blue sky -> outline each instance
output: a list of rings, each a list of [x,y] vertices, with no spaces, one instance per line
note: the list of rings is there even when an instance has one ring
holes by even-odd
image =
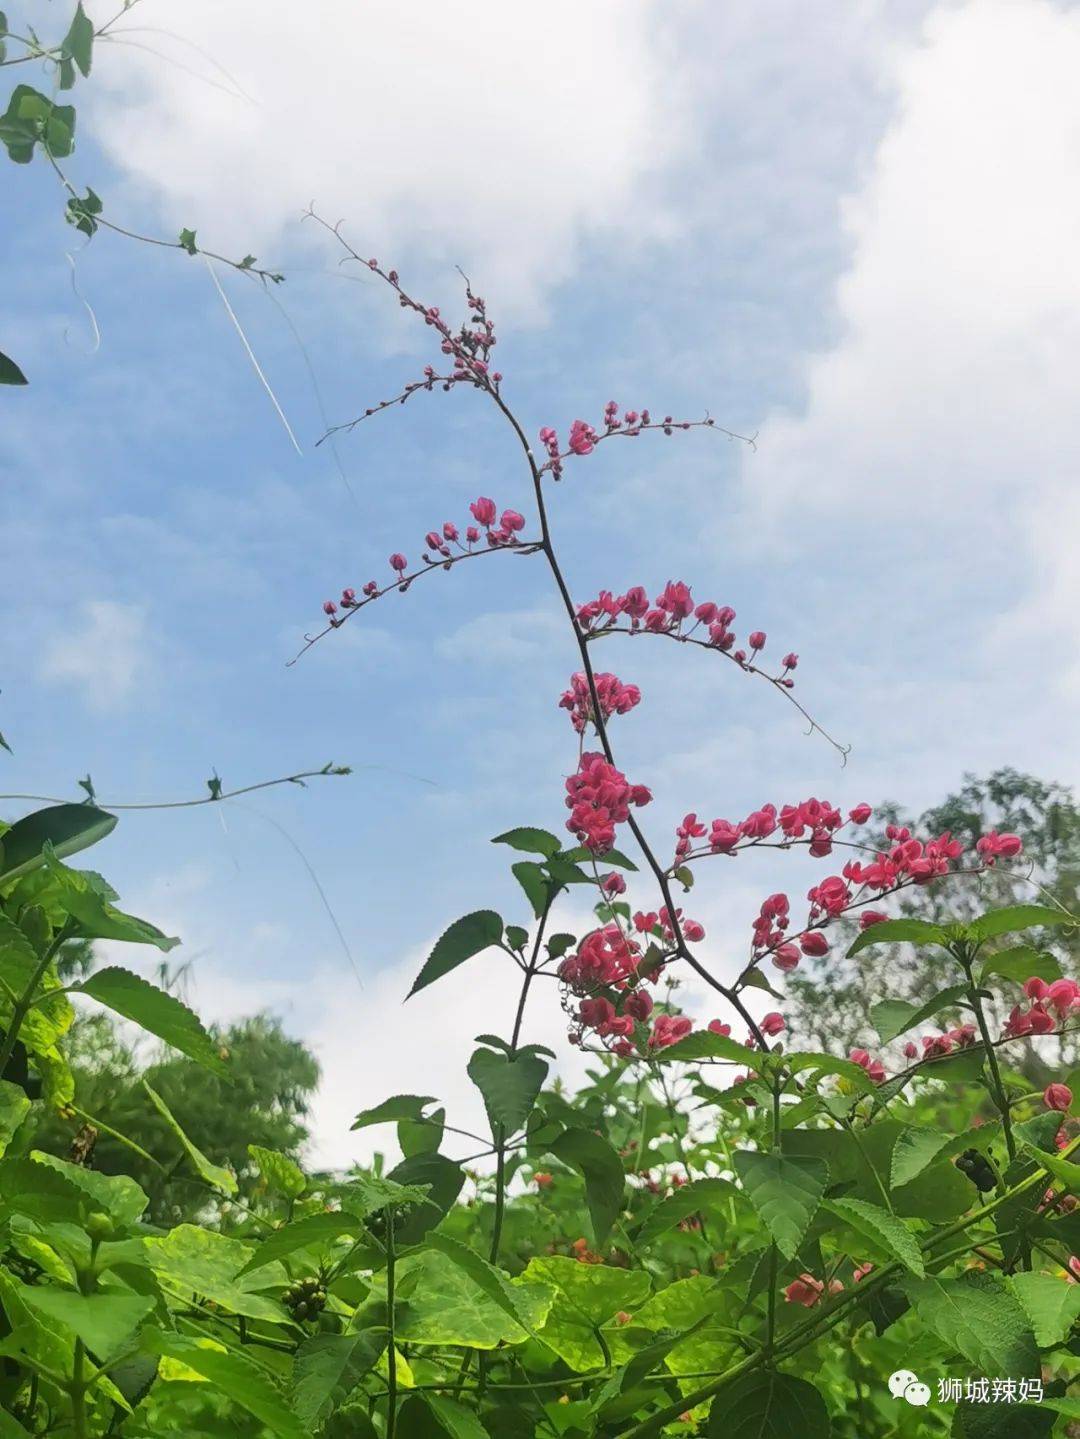
[[[525,510],[529,493],[511,441],[469,394],[426,396],[316,450],[323,429],[395,390],[428,360],[427,340],[299,214],[309,202],[446,312],[457,314],[460,263],[497,319],[506,392],[530,429],[598,418],[608,398],[761,432],[756,453],[704,433],[609,446],[572,466],[552,498],[553,520],[575,596],[682,578],[800,656],[799,697],[853,749],[848,768],[761,684],[662,643],[604,651],[604,662],[645,694],[615,733],[625,770],[657,794],[647,818],[659,848],[685,810],[736,817],[767,799],[932,803],[967,770],[1012,763],[1071,784],[1078,773],[1075,357],[1080,331],[1079,16],[1047,0],[862,6],[552,3],[533,14],[476,0],[418,24],[393,6],[320,0],[305,9],[305,31],[245,0],[142,0],[80,90],[80,143],[68,173],[103,196],[109,217],[156,235],[192,226],[206,246],[278,265],[290,277],[272,296],[224,270],[217,273],[301,445],[298,456],[258,382],[202,261],[99,234],[89,245],[62,224],[59,187],[44,167],[8,168],[3,341],[33,382],[3,401],[6,658],[2,702],[12,790],[65,794],[89,770],[103,799],[187,798],[215,767],[228,788],[336,760],[356,774],[217,808],[127,816],[99,860],[131,908],[184,937],[196,1005],[215,1018],[273,1006],[316,1047],[327,1073],[315,1127],[322,1157],[348,1159],[350,1115],[400,1088],[436,1093],[477,1117],[459,1071],[473,1035],[507,1020],[513,977],[489,959],[403,1011],[399,1004],[430,941],[456,915],[489,904],[520,921],[520,903],[490,836],[520,821],[556,827],[575,746],[558,700],[574,658],[540,564],[496,556],[386,599],[287,669],[323,598],[373,575],[481,493]],[[759,897],[781,884],[800,894],[806,871],[739,862],[693,892],[718,971],[738,963]],[[537,1006],[531,1032],[566,1049],[551,995]],[[354,973],[296,848],[316,873],[346,938]],[[52,6],[29,16],[46,34]]]

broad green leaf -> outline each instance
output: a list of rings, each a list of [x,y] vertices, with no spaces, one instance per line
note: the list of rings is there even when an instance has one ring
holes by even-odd
[[[709,1177],[696,1180],[680,1187],[653,1207],[646,1216],[635,1236],[635,1244],[640,1248],[645,1248],[661,1234],[692,1214],[711,1211],[738,1194],[737,1189],[727,1179]]]
[[[399,1432],[411,1439],[489,1439],[489,1433],[473,1410],[450,1398],[433,1393],[412,1394],[406,1399],[399,1412]]]
[[[733,1156],[733,1163],[749,1199],[785,1258],[793,1260],[819,1205],[829,1178],[829,1167],[824,1161],[808,1157],[802,1158],[759,1151],[739,1150]]]
[[[391,1170],[386,1177],[389,1181],[411,1188],[418,1187],[427,1190],[423,1198],[406,1218],[394,1226],[398,1241],[402,1246],[418,1243],[452,1208],[464,1184],[465,1174],[460,1165],[440,1154],[431,1153],[409,1156]]]
[[[74,1019],[74,1012],[56,976],[53,965],[40,980],[35,1004],[25,1016],[19,1030],[19,1040],[33,1053],[50,1050],[67,1031]],[[10,1024],[13,1011],[12,995],[22,996],[29,990],[39,966],[39,956],[23,930],[4,914],[0,916],[0,1029]]]
[[[61,858],[92,846],[109,834],[117,825],[117,817],[92,806],[83,804],[60,804],[37,811],[19,820],[4,833],[0,842],[0,882],[6,884],[45,863],[45,847],[51,844],[54,855]]]
[[[388,1333],[387,1329],[369,1329],[349,1334],[319,1333],[304,1341],[296,1352],[292,1376],[292,1405],[305,1428],[316,1429],[334,1407],[342,1403],[377,1362],[387,1345]]]
[[[307,1186],[307,1180],[301,1168],[286,1154],[254,1144],[248,1144],[248,1153],[258,1168],[260,1174],[267,1187],[292,1200],[303,1194]]]
[[[164,1331],[153,1331],[144,1337],[144,1345],[150,1352],[182,1362],[211,1382],[227,1398],[255,1416],[277,1439],[308,1439],[308,1431],[290,1406],[285,1393],[268,1371],[240,1354],[205,1347],[196,1340]]]
[[[446,1112],[444,1108],[438,1108],[425,1118],[416,1120],[402,1119],[397,1125],[398,1142],[404,1156],[409,1157],[414,1155],[436,1152],[440,1149],[445,1129]]]
[[[398,1341],[427,1345],[461,1344],[480,1349],[492,1349],[503,1343],[523,1344],[531,1332],[541,1330],[553,1299],[551,1288],[533,1283],[513,1285],[525,1322],[521,1323],[504,1295],[496,1300],[491,1282],[478,1283],[475,1277],[444,1250],[424,1249],[401,1260],[398,1266],[399,1290],[408,1297],[400,1298],[396,1307]]]
[[[68,32],[62,44],[62,56],[72,61],[84,77],[88,77],[91,69],[94,34],[93,24],[85,13],[80,0]]]
[[[409,993],[410,997],[453,970],[465,961],[500,941],[503,933],[503,920],[493,911],[482,910],[467,915],[453,923],[437,941]]]
[[[1024,1272],[1011,1275],[1008,1282],[1032,1326],[1036,1342],[1040,1348],[1050,1348],[1066,1342],[1080,1314],[1080,1286],[1057,1276],[1035,1272]]]
[[[578,1171],[584,1179],[587,1204],[592,1224],[595,1245],[600,1246],[605,1242],[612,1226],[623,1205],[625,1173],[622,1161],[610,1143],[599,1135],[585,1129],[567,1129],[547,1150],[558,1159]]]
[[[173,995],[149,983],[136,974],[119,967],[109,967],[98,971],[75,989],[84,994],[147,1031],[215,1073],[228,1078],[229,1071],[219,1052],[219,1047],[194,1013]]]
[[[999,1134],[1000,1125],[996,1121],[956,1134],[949,1134],[934,1129],[907,1128],[900,1133],[893,1148],[891,1166],[891,1188],[898,1189],[915,1180],[934,1162],[954,1156],[969,1148],[987,1149]]]
[[[385,1100],[377,1106],[360,1112],[351,1126],[353,1132],[380,1123],[420,1119],[428,1106],[437,1102],[435,1098],[430,1096],[398,1095]]]
[[[106,1361],[122,1347],[155,1306],[153,1298],[139,1295],[98,1293],[85,1295],[73,1290],[36,1285],[25,1287],[21,1292],[22,1301],[37,1313],[42,1322],[60,1324],[72,1332],[99,1361]]]
[[[3,1155],[30,1108],[30,1100],[19,1086],[5,1080],[0,1080],[0,1156]]]
[[[544,1343],[578,1373],[601,1367],[605,1361],[602,1349],[595,1331],[609,1323],[619,1311],[635,1312],[651,1291],[651,1279],[647,1272],[580,1263],[564,1256],[544,1256],[531,1259],[519,1283],[537,1283],[550,1286],[557,1291],[547,1318],[539,1332]]]
[[[237,1273],[237,1278],[282,1259],[298,1250],[313,1246],[328,1247],[343,1235],[358,1236],[364,1232],[364,1225],[358,1217],[346,1212],[332,1211],[314,1214],[287,1224],[273,1231],[258,1243],[254,1253]]]
[[[284,1285],[288,1279],[285,1268],[271,1260],[254,1274],[247,1274],[248,1261],[254,1257],[253,1245],[192,1224],[181,1224],[162,1237],[142,1241],[145,1258],[165,1288],[186,1304],[194,1292],[232,1312],[253,1319],[281,1323],[286,1316],[281,1304],[258,1291]]]
[[[1061,977],[1061,967],[1055,956],[1048,952],[1037,950],[1031,946],[1019,946],[989,955],[982,966],[979,979],[980,985],[984,985],[989,978],[997,976],[1022,984],[1030,977],[1038,977],[1049,983]]]
[[[511,870],[525,894],[536,918],[540,918],[549,904],[549,895],[555,886],[538,863],[531,861],[522,861],[512,865]]]
[[[472,1282],[516,1324],[532,1336],[534,1317],[533,1307],[525,1303],[525,1297],[520,1286],[512,1285],[506,1275],[471,1248],[446,1234],[436,1231],[428,1235],[426,1244],[429,1249],[436,1249],[465,1273]]]
[[[82,937],[151,944],[166,952],[180,943],[179,939],[167,936],[147,922],[119,911],[99,893],[91,874],[64,866],[47,847],[45,854],[47,866],[62,887],[62,904],[78,922]]]
[[[764,1370],[748,1374],[713,1399],[707,1432],[709,1439],[797,1439],[829,1439],[831,1424],[825,1402],[817,1388],[806,1380],[772,1370]]]
[[[838,1076],[849,1081],[866,1094],[872,1092],[878,1088],[864,1068],[853,1061],[822,1053],[807,1052],[784,1055],[784,1064],[794,1074],[809,1071]]]
[[[1080,1165],[1054,1154],[1048,1154],[1029,1145],[1025,1147],[1043,1167],[1048,1170],[1057,1184],[1063,1187],[1066,1193],[1080,1197]]]
[[[517,850],[529,853],[537,853],[549,858],[561,849],[561,840],[544,829],[526,826],[513,829],[494,838],[491,842],[505,844]]]
[[[228,1170],[211,1162],[188,1137],[174,1117],[163,1099],[143,1079],[142,1084],[152,1102],[182,1146],[196,1172],[210,1186],[230,1196],[238,1193],[238,1185],[235,1176]]]
[[[913,1005],[903,1000],[883,1000],[871,1006],[871,1014],[874,1025],[883,1044],[888,1043],[947,1008],[953,1008],[967,998],[967,986],[957,985],[942,990],[921,1005]]]
[[[989,1375],[1029,1376],[1038,1374],[1038,1354],[1030,1322],[1018,1299],[999,1275],[970,1271],[955,1279],[936,1277],[904,1280],[903,1286],[921,1324],[934,1333],[941,1342],[971,1362],[977,1372]]]
[[[897,1260],[918,1277],[925,1276],[925,1266],[919,1246],[912,1232],[903,1221],[880,1206],[857,1199],[842,1198],[826,1201],[826,1207],[841,1218],[854,1229],[868,1238],[893,1259]]]
[[[501,1129],[508,1136],[517,1132],[527,1121],[548,1073],[548,1065],[534,1053],[518,1053],[512,1058],[507,1054],[480,1047],[474,1052],[467,1067],[468,1076],[481,1092],[493,1134],[497,1136]]]
[[[1020,904],[989,911],[967,926],[967,931],[971,938],[980,942],[1003,935],[1041,926],[1077,926],[1078,920],[1064,911],[1047,906]]]
[[[71,1185],[85,1192],[93,1202],[93,1207],[105,1211],[121,1226],[131,1226],[142,1216],[149,1202],[146,1194],[135,1180],[125,1175],[109,1175],[34,1149],[31,1155],[32,1161],[60,1175]]]
[[[28,385],[28,380],[19,366],[7,355],[0,350],[0,385],[23,386]],[[10,751],[10,746],[0,739],[4,749]]]
[[[861,932],[847,952],[850,958],[872,944],[905,942],[917,945],[944,945],[948,940],[948,928],[944,926],[913,918],[886,920],[870,926]]]
[[[32,160],[35,146],[41,140],[55,159],[63,159],[71,154],[74,146],[75,110],[70,106],[60,106],[30,86],[21,83],[12,91],[6,112],[0,119],[0,139],[8,150],[9,158],[16,163],[28,163]]]
[[[654,1061],[667,1062],[694,1062],[710,1059],[723,1060],[758,1068],[763,1061],[761,1052],[751,1050],[728,1037],[704,1030],[694,1032],[673,1044],[660,1049],[653,1057]]]

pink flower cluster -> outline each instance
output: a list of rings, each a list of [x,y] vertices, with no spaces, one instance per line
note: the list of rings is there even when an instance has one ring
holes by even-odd
[[[818,1304],[826,1292],[826,1284],[809,1273],[803,1273],[785,1288],[785,1300],[789,1303],[795,1303],[807,1308],[811,1308]],[[840,1280],[834,1278],[828,1282],[827,1291],[831,1296],[844,1291],[844,1285]]]
[[[626,410],[620,419],[618,403],[612,400],[605,406],[602,426],[599,431],[586,420],[575,419],[570,427],[566,451],[561,450],[557,432],[551,427],[543,427],[538,435],[548,457],[541,469],[550,471],[556,479],[560,478],[563,470],[562,461],[571,455],[584,456],[591,454],[599,440],[615,434],[635,436],[646,430],[657,429],[669,436],[676,430],[687,430],[698,427],[713,428],[715,422],[709,417],[699,421],[676,421],[669,415],[658,421],[653,420],[649,410]]]
[[[610,1047],[615,1054],[625,1057],[636,1051],[631,1041],[638,1023],[647,1023],[654,1009],[652,995],[638,985],[637,970],[641,955],[639,943],[624,934],[619,924],[611,923],[589,933],[579,943],[576,953],[563,960],[558,969],[559,978],[578,1002],[571,1015],[574,1026],[570,1034],[571,1043],[580,1043],[586,1028],[602,1039],[615,1041]],[[654,1049],[673,1044],[691,1031],[692,1024],[689,1018],[664,1013],[656,1017],[647,1041],[648,1048]],[[618,992],[615,1000],[596,991],[601,989]],[[659,970],[652,970],[648,977],[652,983],[658,978]]]
[[[499,517],[497,506],[491,498],[481,496],[468,507],[477,523],[465,526],[463,542],[458,526],[449,520],[426,533],[421,560],[424,569],[447,567],[470,554],[479,552],[473,548],[483,539],[489,549],[519,544],[518,534],[525,528],[525,518],[516,511],[506,508]],[[361,591],[364,599],[358,599],[356,589],[344,588],[339,602],[327,599],[322,607],[332,626],[339,624],[338,611],[355,609],[393,589],[405,588],[415,576],[405,576],[410,562],[403,553],[395,552],[387,559],[395,578],[382,586],[373,579],[364,584]]]
[[[1080,1012],[1080,986],[1072,979],[1062,978],[1049,983],[1038,977],[1031,977],[1024,984],[1025,995],[1034,1002],[1026,1012],[1018,1005],[1013,1008],[1003,1030],[1005,1037],[1046,1034],[1054,1031],[1067,1017]]]
[[[602,718],[605,722],[614,714],[625,714],[641,702],[641,691],[636,685],[625,684],[614,675],[607,673],[598,673],[593,675]],[[593,719],[592,697],[585,673],[579,671],[571,677],[570,688],[560,697],[559,706],[570,711],[573,728],[579,734],[583,733],[588,722]]]
[[[967,1049],[976,1043],[976,1026],[971,1023],[966,1023],[937,1035],[923,1036],[921,1040],[922,1060],[942,1057],[951,1053],[955,1049]],[[904,1055],[911,1060],[919,1059],[919,1049],[914,1041],[908,1041],[904,1047]]]
[[[846,822],[836,806],[812,797],[797,804],[784,806],[778,811],[774,804],[768,803],[738,822],[716,817],[707,827],[693,811],[686,815],[676,831],[675,857],[677,862],[704,854],[731,854],[738,848],[764,842],[779,831],[787,842],[806,844],[811,854],[821,858],[832,852],[835,833],[846,824],[863,825],[871,818],[872,810],[869,805],[861,804],[850,810]],[[698,839],[705,841],[700,845],[694,845]]]
[[[598,753],[586,753],[581,756],[577,772],[566,780],[566,803],[571,812],[566,828],[586,847],[599,856],[605,853],[615,844],[615,826],[628,820],[631,806],[643,806],[651,800],[651,792],[644,786],[630,784],[622,773]]]
[[[885,890],[907,882],[925,884],[950,872],[950,863],[963,855],[963,845],[947,831],[935,839],[924,841],[914,838],[908,828],[890,824],[886,828],[886,838],[894,842],[888,852],[877,854],[869,865],[853,860],[844,866],[843,876],[854,883],[879,890]]]
[[[666,906],[662,906],[658,912],[636,912],[633,917],[635,928],[639,933],[653,935],[672,943],[675,939],[675,931],[669,911]],[[676,909],[675,914],[682,937],[690,942],[699,942],[705,938],[705,927],[696,920],[684,919],[682,909]]]
[[[588,636],[618,629],[631,633],[643,632],[672,635],[682,639],[691,639],[701,631],[695,642],[722,651],[741,665],[752,663],[766,644],[768,636],[761,630],[752,631],[747,638],[747,648],[735,648],[736,635],[730,627],[736,616],[734,609],[708,601],[695,604],[690,587],[683,581],[668,581],[662,592],[651,601],[644,586],[633,586],[624,594],[616,596],[612,591],[602,591],[596,599],[577,607],[576,617],[580,630]],[[782,671],[776,680],[790,690],[794,683],[790,676],[798,664],[798,655],[789,652],[782,660]],[[623,626],[618,623],[622,617],[628,622]]]
[[[871,1080],[876,1084],[882,1084],[886,1078],[886,1071],[880,1059],[873,1059],[866,1049],[856,1048],[849,1051],[849,1059],[866,1071]]]
[[[977,841],[976,850],[986,866],[992,866],[997,858],[1015,858],[1022,852],[1022,841],[1017,835],[1009,833],[1000,834],[995,830],[991,830]]]

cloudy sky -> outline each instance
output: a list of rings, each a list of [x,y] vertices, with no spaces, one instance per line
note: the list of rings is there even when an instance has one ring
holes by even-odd
[[[401,1001],[434,936],[457,915],[487,905],[520,923],[522,905],[491,836],[519,822],[557,827],[575,745],[557,699],[575,659],[541,565],[505,557],[459,569],[389,598],[287,668],[326,595],[375,575],[481,493],[526,510],[529,491],[512,443],[469,394],[432,395],[316,449],[325,427],[392,393],[429,359],[428,341],[302,212],[310,204],[447,314],[459,312],[458,264],[470,274],[498,323],[505,390],[529,430],[599,416],[606,401],[717,421],[758,438],[757,451],[703,432],[606,447],[572,466],[550,501],[574,596],[682,578],[800,657],[799,696],[852,750],[847,766],[764,686],[672,645],[605,651],[604,662],[645,693],[615,735],[625,770],[657,794],[647,820],[661,850],[684,811],[737,817],[768,799],[932,803],[969,771],[1010,763],[1068,783],[1080,781],[1076,354],[1080,329],[1080,10],[1049,0],[832,4],[627,0],[409,7],[366,0],[314,0],[302,9],[208,0],[142,0],[97,50],[92,82],[78,87],[79,145],[67,173],[103,197],[107,217],[151,236],[193,228],[203,246],[282,269],[288,280],[270,291],[219,266],[103,233],[88,244],[63,224],[60,186],[41,162],[5,175],[3,344],[32,379],[2,401],[5,658],[0,714],[10,791],[70,794],[88,771],[105,801],[187,798],[216,770],[228,788],[326,763],[352,763],[354,776],[201,809],[130,814],[95,858],[131,908],[183,937],[196,1006],[215,1019],[271,1007],[315,1047],[326,1073],[315,1122],[318,1156],[340,1163],[361,1152],[346,1132],[353,1113],[400,1089],[440,1095],[462,1122],[479,1118],[461,1070],[475,1033],[510,1027],[514,972],[485,959],[402,1009]],[[717,971],[733,971],[760,896],[782,884],[799,894],[806,871],[746,860],[702,877],[693,897]],[[526,1029],[565,1052],[562,1017],[550,992],[538,1000]],[[281,422],[214,284],[216,276],[284,415]],[[8,8],[51,36],[56,4]]]

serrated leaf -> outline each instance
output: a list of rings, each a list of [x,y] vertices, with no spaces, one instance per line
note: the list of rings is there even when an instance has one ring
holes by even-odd
[[[856,1199],[842,1197],[826,1201],[826,1207],[843,1219],[853,1228],[874,1242],[918,1277],[925,1276],[925,1264],[915,1237],[903,1221],[880,1206]]]
[[[471,1248],[446,1234],[437,1231],[427,1235],[426,1246],[430,1249],[436,1249],[466,1274],[475,1285],[511,1319],[532,1337],[536,1337],[533,1328],[533,1318],[520,1287],[512,1285],[506,1275]]]
[[[179,1140],[193,1167],[202,1179],[212,1187],[231,1197],[239,1191],[235,1176],[228,1170],[211,1162],[188,1137],[163,1100],[144,1079],[142,1084],[154,1106],[165,1120],[175,1137]]]
[[[522,861],[512,865],[511,870],[525,894],[536,918],[540,918],[547,908],[549,892],[553,887],[541,866],[533,861]]]
[[[475,1050],[467,1066],[468,1076],[481,1091],[493,1134],[497,1135],[500,1129],[508,1136],[523,1127],[532,1111],[537,1097],[548,1074],[548,1064],[534,1053],[520,1052],[513,1056],[483,1048]]]
[[[308,1182],[301,1168],[288,1155],[253,1144],[248,1144],[248,1153],[258,1168],[261,1176],[268,1187],[291,1199],[297,1198],[304,1193]]]
[[[1045,1273],[1027,1272],[1010,1275],[1008,1282],[1032,1326],[1036,1342],[1040,1348],[1050,1348],[1065,1342],[1080,1315],[1080,1285],[1069,1283],[1066,1279]]]
[[[1001,1276],[971,1271],[955,1279],[936,1277],[904,1280],[903,1287],[916,1312],[918,1321],[950,1349],[960,1352],[981,1374],[1022,1376],[1038,1374],[1038,1355],[1029,1320],[1019,1302]]]
[[[622,1207],[626,1174],[621,1159],[611,1144],[600,1136],[584,1129],[567,1129],[547,1150],[558,1159],[578,1171],[584,1179],[587,1203],[594,1233],[594,1242],[598,1247],[605,1242],[612,1226]]]
[[[956,1007],[969,994],[965,985],[955,985],[942,990],[921,1005],[914,1005],[902,1000],[883,1000],[871,1006],[871,1017],[882,1043],[887,1044],[913,1028],[931,1018],[943,1009]]]
[[[51,1324],[59,1324],[70,1330],[98,1360],[105,1361],[121,1348],[154,1307],[154,1298],[131,1294],[82,1294],[76,1291],[37,1285],[24,1287],[20,1295],[23,1303],[36,1312],[39,1318]]]
[[[859,934],[847,953],[850,958],[872,944],[905,942],[917,945],[942,945],[948,941],[948,931],[946,927],[923,920],[910,918],[883,921],[868,927]]]
[[[350,1128],[354,1131],[382,1123],[421,1119],[427,1106],[438,1102],[432,1096],[395,1095],[369,1110],[360,1111]]]
[[[19,1086],[6,1080],[0,1080],[0,1156],[3,1155],[30,1108],[30,1100]]]
[[[1040,1165],[1049,1171],[1055,1182],[1063,1187],[1066,1193],[1080,1197],[1080,1166],[1074,1162],[1060,1157],[1056,1154],[1046,1153],[1027,1144],[1026,1149],[1037,1161]]]
[[[483,910],[469,914],[454,922],[437,941],[409,993],[408,998],[425,988],[483,950],[499,943],[503,933],[503,920],[495,912]]]
[[[722,1203],[726,1203],[739,1192],[731,1182],[721,1178],[708,1177],[693,1181],[680,1187],[653,1207],[646,1216],[635,1236],[637,1248],[645,1248],[658,1236],[692,1214],[710,1210]]]
[[[602,1366],[606,1360],[595,1332],[611,1321],[619,1311],[634,1312],[645,1301],[653,1286],[648,1272],[600,1265],[583,1264],[564,1256],[541,1256],[532,1258],[518,1283],[537,1283],[549,1286],[556,1291],[554,1302],[540,1332],[542,1341],[578,1373]]]
[[[1039,951],[1031,946],[1019,946],[987,956],[981,970],[979,982],[982,986],[990,977],[997,976],[1021,984],[1031,977],[1038,977],[1049,983],[1062,976],[1061,967],[1055,956],[1045,951]]]
[[[275,1230],[259,1243],[251,1256],[235,1276],[239,1278],[267,1265],[281,1260],[298,1250],[316,1246],[327,1247],[343,1235],[356,1237],[364,1232],[364,1225],[355,1215],[346,1212],[333,1211],[314,1214],[287,1224]]]
[[[987,1149],[999,1133],[1000,1125],[995,1121],[957,1134],[949,1134],[938,1130],[915,1128],[905,1129],[898,1137],[892,1153],[890,1184],[894,1190],[913,1182],[934,1162],[951,1157],[969,1148]]]
[[[133,1225],[145,1211],[149,1202],[147,1195],[134,1179],[126,1175],[109,1175],[34,1149],[30,1155],[35,1164],[46,1167],[89,1196],[95,1208],[106,1211],[121,1226]]]
[[[118,817],[86,804],[60,804],[37,811],[17,821],[4,833],[0,866],[0,882],[7,883],[43,865],[46,860],[46,847],[51,845],[53,854],[59,859],[95,845],[116,827]]]
[[[141,1240],[144,1260],[152,1268],[162,1287],[182,1307],[187,1307],[194,1292],[227,1310],[254,1320],[278,1323],[284,1322],[286,1312],[280,1303],[261,1291],[282,1286],[289,1280],[282,1265],[269,1263],[250,1275],[244,1273],[245,1264],[254,1256],[254,1245],[193,1224],[179,1224],[163,1237]]]
[[[747,1196],[785,1258],[793,1259],[819,1206],[829,1178],[829,1168],[824,1160],[740,1149],[733,1154],[733,1163]]]
[[[803,1439],[829,1439],[831,1424],[825,1402],[817,1388],[805,1380],[773,1370],[750,1373],[713,1399],[707,1433],[710,1439]]]
[[[561,848],[561,840],[549,832],[541,828],[524,826],[513,829],[493,838],[491,843],[504,844],[520,851],[540,854],[547,858],[559,852]]]
[[[166,936],[152,924],[115,909],[99,890],[92,873],[71,869],[58,860],[50,845],[45,850],[46,864],[62,889],[62,905],[78,921],[81,937],[151,944],[166,952],[178,945],[180,939]]]
[[[360,1332],[347,1334],[319,1333],[305,1340],[296,1351],[292,1376],[292,1403],[301,1423],[313,1430],[348,1396],[360,1381],[374,1366],[386,1348],[388,1337],[387,1329],[367,1329]]]
[[[151,1352],[180,1361],[210,1381],[223,1395],[253,1415],[279,1439],[307,1439],[308,1432],[288,1403],[285,1393],[267,1370],[239,1354],[206,1347],[198,1341],[175,1333],[153,1331],[144,1337],[144,1345]]]
[[[761,1052],[752,1050],[730,1038],[707,1030],[693,1032],[674,1044],[659,1049],[652,1057],[656,1062],[695,1062],[706,1059],[724,1060],[759,1068],[763,1060]]]
[[[122,967],[109,967],[96,972],[75,989],[129,1020],[220,1076],[229,1077],[228,1066],[221,1057],[218,1046],[196,1015],[176,997]]]
[[[1061,910],[1047,906],[1022,904],[1005,907],[987,912],[967,926],[968,935],[978,942],[1039,926],[1058,927],[1063,925],[1075,927],[1078,922],[1076,918]]]

